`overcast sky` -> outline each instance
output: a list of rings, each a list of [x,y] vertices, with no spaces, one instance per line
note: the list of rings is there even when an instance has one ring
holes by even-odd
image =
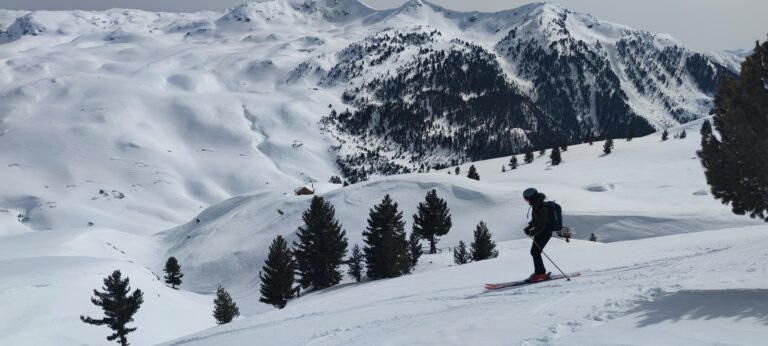
[[[745,48],[753,48],[755,40],[765,40],[768,33],[768,22],[765,15],[768,11],[768,0],[558,0],[558,2],[575,11],[589,13],[598,18],[654,32],[669,33],[689,47],[700,51]],[[61,10],[73,9],[92,10],[101,10],[115,7],[124,8],[134,8],[155,11],[189,12],[203,10],[221,10],[241,3],[246,0],[0,0],[0,8],[34,10],[38,9]],[[451,9],[466,11],[476,10],[489,12],[512,8],[532,1],[520,0],[431,0],[431,2]],[[361,0],[366,4],[381,9],[399,6],[406,0]]]

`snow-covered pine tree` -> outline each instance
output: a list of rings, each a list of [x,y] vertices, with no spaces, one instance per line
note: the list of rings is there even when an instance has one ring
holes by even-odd
[[[488,229],[486,223],[481,220],[474,231],[474,240],[471,244],[471,254],[473,262],[497,257],[499,252],[495,249],[497,244],[491,239],[492,235]]]
[[[662,141],[666,141],[668,138],[668,136],[669,134],[667,129],[664,129],[662,133],[661,139]]]
[[[558,165],[562,162],[560,150],[558,147],[554,147],[551,151],[550,157],[551,161],[551,165],[554,166]]]
[[[532,163],[534,160],[534,155],[531,151],[527,151],[529,152],[526,152],[524,158],[524,162],[528,164]]]
[[[455,174],[458,175],[460,174],[460,168],[461,167],[457,166],[455,168]]]
[[[167,274],[164,277],[166,284],[170,284],[174,290],[178,284],[179,286],[182,282],[183,274],[181,271],[181,267],[176,258],[172,256],[168,258],[163,271]]]
[[[417,264],[419,259],[423,253],[420,241],[420,237],[417,233],[412,231],[409,237],[408,244],[408,254],[410,262],[410,272]]]
[[[91,298],[91,302],[95,305],[101,307],[106,317],[100,319],[96,319],[86,316],[80,316],[81,321],[88,324],[99,325],[106,325],[115,332],[106,338],[109,341],[117,340],[118,343],[123,346],[129,345],[126,336],[137,328],[129,328],[125,326],[133,320],[133,316],[138,310],[143,302],[143,294],[141,290],[137,288],[131,295],[129,293],[131,289],[129,285],[130,281],[128,277],[122,279],[120,270],[115,270],[112,274],[103,279],[103,293],[93,289],[94,297]]]
[[[362,278],[362,272],[364,268],[364,257],[362,252],[359,246],[355,244],[352,249],[351,255],[347,261],[348,267],[347,273],[357,281],[355,282],[360,282]]]
[[[404,229],[405,223],[402,219],[402,212],[398,211],[398,206],[387,193],[381,203],[370,209],[366,230],[362,231],[365,244],[363,250],[365,255],[367,276],[372,279],[390,278],[399,276],[408,273],[410,266],[408,255],[407,242]]]
[[[236,304],[232,299],[229,293],[220,285],[217,289],[216,297],[214,300],[214,310],[213,315],[217,324],[222,325],[230,322],[239,316],[239,309]]]
[[[295,264],[293,254],[288,247],[287,242],[282,236],[277,235],[270,246],[266,261],[260,274],[261,283],[260,288],[261,297],[259,301],[269,304],[281,309],[287,304],[288,299],[293,298],[295,292],[293,287],[295,279],[294,280]]]
[[[704,167],[707,182],[710,186],[713,197],[730,206],[735,214],[742,215],[746,214],[754,218],[760,218],[768,222],[768,199],[765,194],[768,189],[768,124],[768,40],[761,44],[758,42],[752,54],[746,58],[742,64],[739,78],[726,78],[721,82],[714,99],[714,126],[720,138],[715,135],[711,126],[702,125],[702,148],[697,153]]]
[[[321,289],[335,285],[341,280],[340,266],[343,264],[348,244],[345,232],[335,217],[335,209],[331,203],[318,196],[314,196],[311,201],[310,206],[302,215],[305,225],[299,228],[297,234],[298,242],[294,242],[294,253],[297,271],[300,275],[299,281],[303,289],[311,286],[315,289]]]
[[[467,177],[467,178],[476,180],[480,181],[480,177],[476,170],[475,166],[473,165],[471,165],[468,172]]]
[[[687,134],[684,128],[679,134],[678,137],[679,139],[683,139],[687,137]]]
[[[512,170],[516,169],[518,164],[518,160],[517,160],[516,156],[511,156],[509,164],[510,170]]]
[[[603,147],[603,151],[606,155],[611,153],[614,146],[613,141],[613,140],[609,138],[609,139],[606,140]]]
[[[440,241],[438,237],[446,235],[450,230],[452,223],[450,211],[445,200],[437,196],[435,189],[431,189],[427,194],[424,202],[420,202],[417,207],[417,213],[413,215],[413,221],[412,232],[421,238],[429,241],[430,247],[430,254],[436,253],[436,244]],[[474,166],[470,166],[470,173],[474,171]]]
[[[458,246],[454,248],[454,262],[459,265],[468,263],[469,262],[471,258],[471,254],[467,251],[466,244],[462,241],[460,241]]]

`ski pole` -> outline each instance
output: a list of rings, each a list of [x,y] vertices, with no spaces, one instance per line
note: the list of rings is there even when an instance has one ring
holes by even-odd
[[[538,244],[532,236],[531,237],[532,241],[542,253],[558,270],[567,280],[568,281],[570,281],[571,280],[569,276],[562,271],[557,265],[544,251]]]

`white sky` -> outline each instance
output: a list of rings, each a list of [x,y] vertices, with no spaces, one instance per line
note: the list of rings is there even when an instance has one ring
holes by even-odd
[[[670,34],[691,48],[701,51],[743,48],[753,48],[756,40],[765,40],[768,33],[768,23],[765,19],[768,12],[768,0],[558,0],[558,2],[574,11],[589,13],[598,18],[653,32]],[[246,0],[0,0],[0,8],[33,10],[38,9],[61,10],[75,9],[90,10],[101,10],[115,7],[124,8],[134,8],[155,11],[188,12],[203,10],[221,10],[241,3]],[[528,0],[431,0],[431,2],[447,8],[464,11],[471,11],[475,10],[489,12],[512,8],[532,1]],[[389,8],[401,5],[406,0],[361,0],[374,8]]]

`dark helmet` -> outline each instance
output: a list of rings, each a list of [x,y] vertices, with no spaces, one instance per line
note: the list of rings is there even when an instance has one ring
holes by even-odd
[[[538,191],[534,188],[527,188],[523,193],[523,195],[524,199],[529,200],[533,197],[538,194]]]

